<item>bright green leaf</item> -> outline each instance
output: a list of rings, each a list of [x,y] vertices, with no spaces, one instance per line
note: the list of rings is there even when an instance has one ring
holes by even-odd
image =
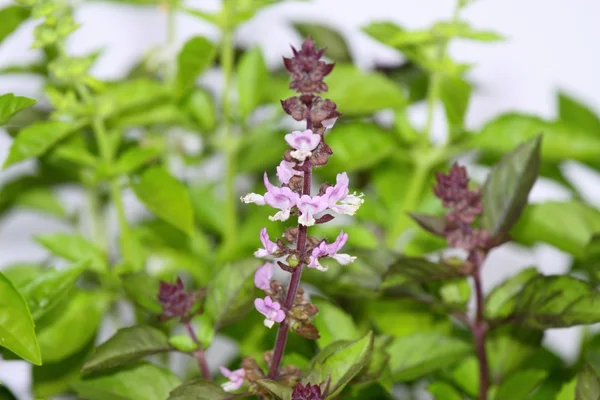
[[[328,97],[335,100],[338,109],[343,111],[344,115],[349,116],[360,116],[369,115],[377,111],[385,109],[395,109],[403,107],[408,103],[403,92],[400,88],[382,74],[362,72],[351,65],[343,64],[335,66],[331,74],[327,76],[325,80],[329,88]]]
[[[260,47],[256,47],[243,54],[239,61],[237,68],[238,105],[242,118],[247,118],[254,109],[261,103],[263,91],[268,90],[267,80],[269,76],[267,67],[264,60]]]
[[[185,106],[192,118],[199,126],[202,130],[210,132],[214,130],[217,124],[216,110],[214,98],[205,90],[201,89],[195,89],[188,99]]]
[[[35,321],[49,311],[55,306],[68,294],[68,290],[74,286],[77,280],[88,264],[88,261],[83,261],[62,269],[46,269],[36,278],[23,287],[21,291],[28,303]]]
[[[500,162],[493,166],[483,188],[483,206],[482,226],[493,235],[507,233],[512,226],[517,222],[527,202],[528,195],[536,180],[539,170],[541,137],[539,136],[517,147],[513,152],[505,155]]]
[[[310,372],[301,382],[316,384],[320,384],[330,377],[330,396],[334,397],[341,392],[354,376],[356,376],[369,360],[373,347],[373,332],[369,332],[366,336],[355,341],[341,341],[335,342],[324,349],[311,361]]]
[[[193,234],[194,226],[194,216],[193,209],[189,194],[186,187],[169,173],[164,167],[154,167],[145,171],[138,182],[134,183],[132,187],[138,199],[151,211],[159,217],[167,222],[180,229],[189,235]]]
[[[428,385],[427,389],[433,396],[435,400],[463,400],[464,398],[453,386],[445,382],[441,381],[436,381]]]
[[[462,131],[464,127],[465,118],[469,104],[470,97],[472,89],[470,84],[461,78],[454,76],[448,76],[441,80],[440,94],[450,131],[450,135],[453,137]]]
[[[126,175],[131,173],[158,158],[161,151],[159,148],[151,147],[133,147],[120,155],[114,167],[114,172],[117,174],[122,174]]]
[[[186,119],[184,114],[176,104],[167,103],[163,103],[128,112],[108,121],[109,126],[116,129],[130,127],[160,125],[167,125],[186,126]]]
[[[220,268],[208,286],[208,292],[205,304],[205,314],[210,317],[214,328],[217,329],[232,322],[244,314],[250,308],[253,297],[254,289],[252,277],[258,266],[255,260],[244,260],[239,262],[226,264]]]
[[[180,379],[170,371],[149,363],[138,363],[120,369],[110,373],[94,376],[75,382],[71,385],[80,397],[90,400],[105,400],[109,399],[122,400],[163,400],[167,398],[172,390],[182,383]]]
[[[59,141],[76,131],[80,127],[71,123],[56,121],[44,121],[35,123],[21,130],[11,145],[9,153],[4,163],[4,168],[29,158],[41,156]]]
[[[525,400],[529,398],[528,396],[535,391],[535,390],[546,377],[548,373],[547,371],[539,370],[523,370],[516,373],[503,382],[498,388],[494,400]]]
[[[302,37],[311,37],[317,48],[327,48],[325,56],[335,62],[338,63],[352,62],[351,53],[345,40],[340,33],[324,25],[304,23],[297,23],[293,25]]]
[[[539,275],[529,281],[517,295],[502,307],[504,315],[509,314],[509,319],[517,323],[522,323],[540,329],[569,327],[576,325],[596,323],[600,322],[600,309],[596,306],[600,300],[600,293],[596,292],[589,284],[569,276],[547,276]]]
[[[434,280],[444,280],[465,276],[459,265],[454,265],[432,262],[424,258],[416,257],[400,257],[390,266],[385,275],[382,285],[383,288],[392,288],[398,286],[412,284],[419,284],[428,282]]]
[[[128,297],[144,309],[154,314],[158,314],[161,312],[162,308],[158,301],[159,283],[157,279],[144,272],[137,272],[120,275],[123,287]]]
[[[29,18],[30,13],[28,9],[23,7],[18,6],[10,6],[0,10],[0,21],[2,21],[2,24],[0,24],[0,44],[10,35],[25,21]],[[0,122],[2,119],[0,117]]]
[[[236,397],[230,393],[226,392],[219,386],[214,383],[205,381],[201,379],[196,379],[198,380],[189,381],[172,390],[167,400],[229,400]]]
[[[524,211],[519,221],[512,230],[511,234],[517,242],[529,245],[539,242],[547,243],[580,259],[585,256],[585,250],[594,233],[600,232],[600,212],[595,208],[578,201],[559,202],[551,201],[542,203],[529,205]]]
[[[577,383],[575,393],[575,400],[595,400],[600,399],[600,377],[596,373],[589,365],[585,365],[584,369],[578,375],[577,379]]]
[[[41,265],[30,263],[16,263],[3,266],[2,272],[6,278],[10,280],[17,289],[20,289],[33,280],[39,275],[43,268]]]
[[[594,134],[600,133],[600,119],[597,114],[579,101],[563,92],[558,92],[558,112],[560,120],[589,133]]]
[[[315,319],[314,323],[318,330],[321,338],[317,340],[317,345],[322,349],[332,343],[339,340],[356,340],[361,335],[351,316],[339,308],[321,298],[315,297],[311,301],[319,308],[319,317]]]
[[[87,374],[93,373],[114,368],[114,367],[130,363],[150,355],[162,353],[172,350],[166,334],[152,327],[139,325],[120,329],[116,334],[96,348],[94,352],[88,359],[82,369],[82,373]]]
[[[48,188],[38,187],[39,188],[34,188],[24,191],[15,198],[15,206],[37,211],[62,218],[67,218],[68,216],[67,212],[53,191]]]
[[[142,110],[147,110],[150,106],[162,104],[169,98],[169,93],[165,86],[159,82],[147,79],[141,78],[140,79],[121,81],[112,85],[94,98],[94,110],[88,110],[106,118],[117,117],[115,116]]]
[[[327,142],[333,150],[334,154],[330,157],[328,168],[329,171],[339,171],[343,170],[349,172],[371,168],[393,155],[397,147],[392,132],[384,129],[373,123],[364,123],[357,122],[350,124],[342,124],[336,125],[326,137]]]
[[[528,268],[524,269],[517,274],[509,278],[494,288],[487,296],[485,300],[485,313],[488,318],[496,318],[503,315],[503,308],[507,302],[511,301],[522,289],[529,281],[538,275],[537,269],[533,266]]]
[[[205,314],[201,314],[194,317],[191,321],[191,323],[195,331],[197,337],[200,342],[204,348],[209,348],[211,344],[215,334],[215,330],[211,320],[210,316]]]
[[[34,323],[27,304],[24,298],[8,279],[0,272],[0,346],[6,348],[25,360],[37,365],[41,365],[42,361],[39,347],[34,328]]]
[[[62,360],[81,350],[96,334],[108,305],[108,299],[106,295],[99,293],[79,291],[73,297],[69,299],[66,308],[62,310],[59,316],[43,326],[38,333],[38,339],[44,363],[54,363]]]
[[[575,378],[570,381],[562,385],[560,392],[557,395],[555,400],[570,400],[575,399],[575,394],[577,383],[577,379]]]
[[[409,336],[396,338],[388,348],[388,352],[391,356],[390,361],[390,367],[395,379],[401,381],[410,381],[435,371],[442,368],[450,366],[460,361],[472,352],[472,346],[468,343],[454,337],[446,336],[436,332],[420,333]]]
[[[67,260],[74,262],[88,260],[90,268],[97,272],[102,273],[106,272],[107,266],[107,261],[105,256],[99,248],[83,237],[76,234],[58,233],[40,236],[36,236],[35,240],[54,254]]]
[[[169,338],[168,342],[171,346],[180,351],[189,353],[194,351],[198,349],[198,345],[190,336],[186,334],[176,335]]]
[[[17,113],[23,109],[31,106],[36,103],[36,101],[25,97],[17,96],[11,93],[0,96],[0,125],[4,125],[11,118]],[[0,20],[2,20],[2,11],[0,11]]]
[[[491,379],[496,382],[503,381],[506,377],[513,373],[519,374],[518,369],[526,362],[535,355],[541,345],[543,335],[543,331],[530,329],[520,326],[515,327],[511,326],[504,326],[495,329],[488,334],[486,341],[486,348],[488,356],[488,360]]]
[[[484,126],[479,134],[472,135],[467,144],[470,148],[480,150],[486,155],[498,159],[504,154],[510,151],[523,142],[531,139],[542,133],[544,134],[542,153],[542,160],[552,162],[561,162],[570,159],[587,162],[597,162],[600,151],[600,137],[588,134],[563,122],[548,122],[534,116],[512,113],[508,113],[493,119]]]
[[[197,78],[203,71],[211,65],[216,55],[216,48],[214,44],[204,37],[196,36],[187,41],[184,45],[177,58],[177,67],[176,90],[180,95],[194,86]]]

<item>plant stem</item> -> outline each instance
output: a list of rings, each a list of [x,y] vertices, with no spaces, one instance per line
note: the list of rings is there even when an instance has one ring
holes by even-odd
[[[187,330],[189,335],[194,342],[198,345],[198,349],[193,354],[197,361],[203,377],[206,381],[212,381],[210,370],[206,361],[202,345],[192,327],[190,321],[185,321],[184,324]]]
[[[235,179],[237,172],[237,150],[236,146],[226,145],[226,152],[225,193],[224,240],[224,249],[226,254],[235,246],[237,233],[237,203],[235,189]],[[220,58],[224,79],[224,85],[222,98],[223,136],[224,142],[228,144],[234,140],[231,122],[232,116],[230,98],[230,94],[234,65],[234,44],[233,27],[228,25],[223,28],[223,33]],[[234,10],[232,0],[224,2],[224,7],[223,12],[225,21],[230,21]]]
[[[300,257],[300,262],[294,270],[291,277],[287,290],[287,294],[283,308],[286,312],[291,309],[294,303],[301,280],[302,271],[305,257],[307,236],[307,226],[298,223],[297,251]],[[289,321],[287,317],[280,324],[273,353],[273,357],[269,368],[268,375],[268,379],[276,379],[286,346],[287,339],[289,332]],[[312,173],[312,167],[308,158],[304,163],[304,174],[302,195],[311,195]],[[307,129],[312,129],[312,122],[309,116],[307,120]]]
[[[476,305],[476,314],[475,319],[472,324],[472,331],[475,343],[477,356],[479,361],[479,388],[480,392],[479,396],[479,400],[487,400],[487,394],[489,386],[489,372],[485,344],[485,340],[488,329],[488,325],[485,319],[484,314],[485,300],[483,295],[483,291],[481,277],[481,268],[482,262],[477,261],[472,275],[474,280]],[[476,258],[483,261],[483,256]]]
[[[115,177],[111,177],[108,182],[111,196],[117,212],[120,231],[121,246],[121,250],[126,261],[134,265],[135,263],[131,247],[132,243],[132,237],[126,217],[124,206],[120,189],[117,181]],[[110,167],[114,161],[113,151],[109,142],[109,138],[105,128],[103,118],[99,116],[95,116],[92,121],[92,125],[94,136],[98,146],[101,159],[105,167]],[[86,104],[93,104],[90,94],[86,87],[81,84],[77,84],[76,89]]]

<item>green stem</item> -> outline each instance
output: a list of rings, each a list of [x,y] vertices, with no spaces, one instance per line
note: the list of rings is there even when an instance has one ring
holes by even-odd
[[[108,182],[111,196],[117,211],[118,220],[120,231],[121,248],[125,260],[135,267],[135,260],[133,256],[132,249],[133,244],[131,232],[126,217],[124,205],[121,192],[116,177],[111,177]],[[103,118],[99,116],[95,116],[92,121],[92,125],[94,136],[98,146],[101,159],[105,168],[109,168],[114,163],[114,155],[104,123]],[[77,84],[76,89],[86,104],[93,104],[92,99],[86,87],[81,84]]]
[[[237,232],[237,201],[235,189],[235,180],[237,172],[237,147],[227,145],[226,147],[225,198],[225,214],[224,229],[225,233],[223,249],[226,255],[235,247]],[[227,25],[223,29],[220,58],[224,79],[224,85],[222,98],[223,136],[223,142],[228,143],[233,142],[232,117],[230,97],[230,93],[234,69],[234,34],[232,26]],[[234,9],[234,5],[232,1],[226,1],[224,4],[224,21],[231,21]]]

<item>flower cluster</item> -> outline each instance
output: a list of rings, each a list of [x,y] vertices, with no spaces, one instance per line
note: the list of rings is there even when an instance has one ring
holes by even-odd
[[[205,289],[193,291],[186,291],[182,280],[178,277],[174,284],[162,281],[160,282],[158,298],[162,308],[162,312],[158,319],[165,321],[174,318],[179,318],[183,321],[189,320],[198,311],[193,308],[205,295]]]
[[[470,190],[468,186],[469,180],[467,173],[466,168],[454,163],[448,175],[440,173],[436,173],[437,186],[433,188],[435,195],[441,200],[444,207],[450,209],[445,218],[444,235],[448,242],[449,246],[462,249],[471,252],[479,248],[484,248],[490,243],[490,236],[487,231],[472,227],[477,216],[481,214],[483,210],[481,190]]]
[[[317,50],[310,37],[303,43],[300,51],[293,48],[293,58],[284,58],[284,64],[291,76],[290,88],[300,93],[280,102],[284,111],[298,121],[306,121],[306,129],[291,132],[283,137],[289,146],[276,169],[279,185],[273,185],[265,171],[263,179],[266,190],[265,194],[251,193],[242,197],[241,201],[274,208],[276,212],[268,218],[272,221],[285,221],[297,216],[297,226],[286,229],[282,237],[272,241],[265,227],[260,230],[261,248],[256,249],[255,256],[266,261],[256,272],[254,278],[255,286],[264,291],[266,297],[254,299],[255,308],[265,317],[264,325],[270,328],[280,323],[276,344],[266,361],[269,366],[268,379],[287,379],[290,386],[295,387],[293,399],[322,399],[321,389],[308,385],[298,387],[291,377],[297,377],[297,370],[290,366],[280,368],[287,337],[290,331],[310,339],[319,339],[319,332],[312,322],[319,309],[309,302],[300,286],[300,280],[303,267],[326,271],[327,267],[321,264],[322,259],[331,258],[345,266],[357,258],[341,252],[348,239],[348,235],[342,231],[333,242],[308,236],[308,227],[332,221],[336,215],[354,215],[364,201],[361,194],[350,193],[348,175],[344,172],[337,174],[335,184],[322,184],[317,194],[312,194],[312,168],[325,165],[333,152],[325,140],[326,131],[332,128],[340,115],[334,102],[316,95],[327,90],[327,85],[322,81],[333,69],[334,65],[321,60],[324,50]],[[223,368],[223,373],[230,381],[223,386],[227,390],[236,390],[245,378],[251,385],[257,376],[264,377],[263,371],[246,360],[246,367],[232,372]],[[277,266],[292,275],[288,287],[273,278],[274,271]]]

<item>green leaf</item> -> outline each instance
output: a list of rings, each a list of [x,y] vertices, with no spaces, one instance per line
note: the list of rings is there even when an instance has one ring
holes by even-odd
[[[180,351],[188,353],[192,352],[198,349],[198,345],[191,337],[186,334],[171,336],[168,340],[169,345]]]
[[[560,391],[557,395],[555,400],[571,400],[575,398],[575,394],[577,382],[577,381],[576,377],[570,381],[562,385]]]
[[[589,365],[585,365],[583,371],[580,372],[577,377],[577,382],[575,392],[575,400],[595,400],[600,399],[600,377],[596,373]]]
[[[216,48],[214,44],[204,37],[196,36],[187,41],[178,55],[177,62],[176,91],[180,95],[194,86],[197,78],[203,71],[211,65],[216,55]]]
[[[120,329],[109,339],[96,348],[94,352],[87,360],[82,369],[83,374],[95,373],[133,362],[150,355],[162,353],[172,350],[166,334],[155,328],[148,326],[139,325]]]
[[[267,67],[264,60],[261,49],[256,47],[243,54],[238,64],[237,71],[238,106],[243,119],[247,118],[250,114],[261,102],[263,98],[262,93],[268,89],[267,80],[269,76]]]
[[[23,109],[31,106],[36,103],[36,101],[25,97],[17,96],[11,93],[0,95],[0,125],[4,125],[17,113]],[[2,11],[0,11],[0,20],[2,20]]]
[[[325,56],[335,62],[338,63],[352,62],[351,53],[345,40],[340,33],[324,25],[304,23],[296,23],[292,25],[299,32],[302,37],[311,37],[318,48],[327,48]]]
[[[502,35],[491,31],[479,31],[474,29],[467,22],[461,21],[457,21],[453,22],[439,22],[434,25],[432,29],[438,38],[441,36],[448,39],[454,38],[458,38],[489,42],[499,41],[504,39]]]
[[[519,146],[512,152],[504,156],[500,162],[493,166],[483,188],[483,207],[482,226],[493,235],[507,232],[518,220],[527,202],[528,195],[539,174],[541,135],[531,140]]]
[[[33,124],[21,130],[11,145],[8,156],[4,163],[4,168],[29,158],[41,156],[58,142],[77,130],[79,126],[71,123],[56,121],[41,121]]]
[[[64,394],[70,391],[70,383],[80,378],[80,370],[86,358],[93,350],[96,337],[89,341],[83,349],[63,360],[57,363],[45,363],[41,366],[32,367],[32,387],[35,398],[53,398],[58,395]]]
[[[114,173],[126,175],[131,173],[158,158],[161,152],[161,149],[154,147],[134,147],[129,149],[120,156],[119,157],[114,167]]]
[[[110,373],[93,376],[75,382],[71,385],[80,397],[90,400],[104,400],[108,399],[123,400],[164,400],[169,396],[169,392],[182,383],[180,379],[170,371],[149,363],[138,363],[120,369]]]
[[[38,339],[44,363],[54,363],[62,360],[80,351],[96,334],[109,303],[107,296],[101,293],[78,291],[68,302],[66,306],[56,318],[46,324],[39,330]]]
[[[140,180],[132,185],[132,187],[138,199],[151,211],[159,217],[167,222],[180,229],[189,235],[193,234],[194,226],[194,214],[192,204],[186,187],[169,173],[164,167],[154,167],[145,171],[142,175]]]
[[[596,306],[600,300],[600,293],[596,292],[589,284],[569,276],[540,276],[531,279],[515,297],[506,302],[502,308],[505,313],[512,310],[509,314],[509,319],[518,323],[523,323],[532,327],[542,329],[567,327],[576,325],[596,323],[600,321],[600,309]]]
[[[497,318],[502,316],[506,316],[506,310],[502,310],[505,304],[515,297],[530,280],[538,276],[537,268],[533,267],[525,268],[517,274],[509,278],[494,288],[487,296],[485,300],[485,315],[489,318]]]
[[[324,349],[311,361],[310,372],[302,381],[306,383],[319,384],[330,378],[330,389],[329,396],[334,397],[339,394],[342,390],[360,371],[365,366],[369,359],[373,348],[373,332],[369,332],[366,336],[355,341],[341,341],[335,342]]]
[[[391,81],[383,75],[378,73],[368,73],[360,71],[351,65],[341,64],[335,67],[330,75],[326,77],[326,82],[329,88],[328,98],[335,99],[338,109],[343,110],[344,116],[365,116],[384,109],[395,109],[403,107],[408,103],[402,90]]]
[[[159,82],[147,79],[142,78],[138,79],[116,82],[94,98],[94,109],[87,112],[109,118],[115,118],[136,111],[145,110],[154,105],[164,104],[169,98],[169,93],[166,87]]]
[[[369,302],[366,312],[376,328],[383,333],[395,336],[397,337],[432,331],[441,332],[449,332],[451,325],[445,315],[441,316],[433,312],[432,307],[427,304],[423,304],[409,299],[387,298],[383,298],[376,301]],[[401,325],[397,322],[402,321]]]
[[[0,10],[0,20],[2,23],[0,26],[0,44],[10,35],[25,21],[29,18],[30,13],[28,9],[16,5],[4,8]],[[0,122],[2,119],[0,117]]]
[[[396,381],[410,381],[418,378],[442,368],[450,366],[460,361],[472,352],[472,348],[470,344],[456,338],[443,335],[437,332],[430,332],[428,333],[420,333],[404,337],[396,338],[387,349],[390,356],[390,367]]]
[[[36,241],[56,255],[72,262],[76,262],[88,260],[90,268],[99,273],[105,273],[108,267],[106,258],[100,249],[83,237],[77,234],[58,233],[34,237]]]
[[[67,212],[53,191],[48,188],[40,187],[25,190],[14,199],[15,206],[44,213],[62,218],[67,218],[68,216]]]
[[[74,286],[77,280],[88,264],[86,260],[58,270],[54,269],[46,269],[35,279],[23,287],[21,291],[23,295],[26,299],[32,312],[33,318],[36,320],[40,318],[55,306],[67,295],[69,290]]]
[[[196,315],[193,319],[192,317],[191,323],[195,331],[197,337],[201,344],[205,348],[209,348],[215,335],[215,330],[211,320],[210,316],[204,314]]]
[[[600,133],[600,118],[588,107],[572,97],[563,92],[558,92],[558,112],[560,120],[589,133],[596,134]]]
[[[470,148],[480,150],[486,155],[497,159],[524,141],[531,139],[542,133],[544,134],[542,155],[543,161],[554,162],[561,162],[568,159],[572,159],[585,162],[597,162],[597,156],[600,152],[600,137],[591,135],[563,122],[548,122],[534,116],[512,113],[508,113],[493,119],[484,126],[479,134],[472,135],[466,143]]]
[[[495,329],[488,334],[486,341],[486,348],[488,357],[489,369],[492,381],[497,382],[501,382],[512,373],[519,374],[518,369],[536,354],[540,347],[543,335],[543,331],[530,329],[523,327],[504,326]]]
[[[41,365],[42,361],[40,350],[36,336],[34,327],[34,323],[27,304],[24,298],[8,279],[0,272],[0,307],[0,345],[13,352],[20,357],[36,365]]]
[[[251,307],[251,303],[253,299],[254,289],[252,277],[258,266],[255,260],[244,260],[234,263],[230,263],[220,268],[208,286],[208,290],[205,305],[205,314],[210,317],[213,325],[216,330],[223,326],[228,325],[243,315]]]
[[[327,136],[327,142],[333,150],[334,153],[329,161],[329,171],[338,171],[343,170],[349,172],[368,169],[373,167],[394,154],[397,147],[391,131],[385,130],[373,123],[365,123],[358,122],[350,124],[342,124],[336,125]]]
[[[319,332],[320,337],[317,341],[318,347],[322,349],[327,346],[336,341],[343,340],[355,340],[361,335],[352,318],[352,317],[339,308],[321,298],[313,297],[311,302],[318,307],[319,313],[319,317],[313,321]]]
[[[210,132],[214,130],[217,124],[216,110],[214,98],[205,90],[201,89],[195,89],[187,100],[185,106],[191,117],[199,126],[202,130]]]
[[[453,76],[446,76],[441,82],[440,95],[444,108],[451,135],[453,136],[461,132],[464,128],[464,124],[465,118],[469,104],[470,97],[472,89],[470,84],[459,77]]]
[[[185,114],[175,104],[167,103],[152,105],[144,108],[126,113],[114,118],[110,119],[108,123],[112,129],[122,129],[128,127],[146,127],[156,125],[165,125],[186,126],[186,122]]]
[[[19,290],[38,276],[42,270],[41,266],[37,264],[23,263],[17,263],[3,266],[2,272],[6,278],[10,280],[13,284]]]
[[[272,394],[278,399],[283,400],[292,400],[292,395],[293,390],[291,387],[279,382],[271,380],[265,379],[259,379],[256,383],[261,387],[268,390]]]
[[[442,381],[435,381],[428,385],[427,389],[433,396],[435,400],[463,400],[464,398],[454,387],[447,383]]]
[[[172,390],[167,400],[230,400],[241,397],[226,392],[219,386],[213,383],[198,378],[197,380],[189,381]]]
[[[383,279],[382,288],[391,288],[404,285],[413,284],[419,284],[429,282],[435,280],[444,280],[465,276],[459,265],[444,264],[432,262],[424,258],[416,257],[400,257],[391,265],[385,274]]]
[[[511,376],[498,387],[494,400],[527,400],[529,397],[542,382],[546,377],[548,373],[547,371],[539,370],[522,370]]]
[[[123,287],[128,297],[140,306],[149,312],[155,314],[161,313],[162,307],[158,301],[159,283],[157,279],[144,272],[137,272],[120,275]]]
[[[571,254],[581,260],[585,255],[585,250],[594,233],[600,232],[600,211],[588,205],[578,201],[561,202],[551,201],[538,204],[532,204],[525,209],[519,221],[510,233],[521,244],[531,245],[537,242],[544,242]]]

